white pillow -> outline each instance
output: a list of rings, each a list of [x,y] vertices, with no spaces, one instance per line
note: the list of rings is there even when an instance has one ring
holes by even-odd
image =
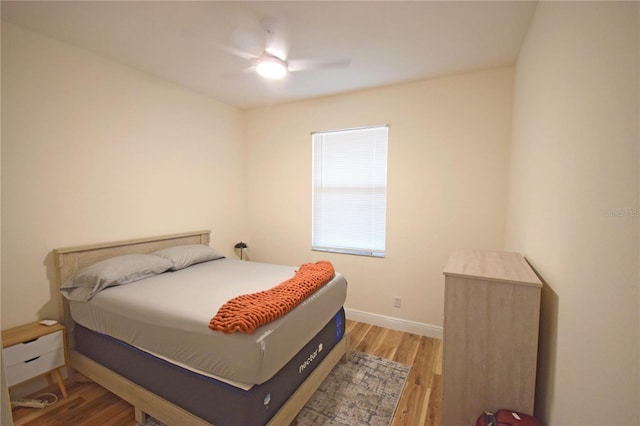
[[[96,263],[80,271],[65,282],[61,288],[61,292],[66,298],[76,301],[87,301],[100,291],[108,287],[130,283],[148,277],[163,273],[173,266],[172,262],[164,258],[147,254],[131,254],[113,257]]]
[[[209,246],[201,244],[194,244],[190,245],[183,245],[171,247],[157,251],[151,254],[170,260],[172,264],[171,270],[176,271],[198,263],[224,258],[224,256]]]

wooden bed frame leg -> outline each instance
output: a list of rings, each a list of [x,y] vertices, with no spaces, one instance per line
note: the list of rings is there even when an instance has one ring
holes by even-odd
[[[140,409],[139,407],[135,406],[134,407],[135,420],[139,423],[142,424],[146,422],[147,420],[147,414]]]
[[[342,357],[342,362],[346,363],[347,362],[349,361],[350,357],[350,335],[346,332],[343,338],[346,339],[345,344],[345,351],[343,356]]]

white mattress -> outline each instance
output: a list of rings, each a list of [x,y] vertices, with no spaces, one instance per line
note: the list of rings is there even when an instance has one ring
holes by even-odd
[[[292,277],[298,267],[266,264],[228,259],[217,259],[174,272],[168,272],[125,285],[105,289],[87,302],[69,302],[73,319],[84,327],[111,336],[179,364],[226,380],[241,387],[262,383],[270,378],[292,358],[338,311],[346,299],[346,280],[340,273],[286,315],[258,328],[254,334],[214,332],[208,328],[209,321],[225,302],[238,295],[266,290]]]

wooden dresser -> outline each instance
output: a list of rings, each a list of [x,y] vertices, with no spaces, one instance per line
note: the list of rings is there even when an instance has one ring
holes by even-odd
[[[471,426],[483,411],[505,408],[533,415],[536,373],[541,282],[521,254],[495,251],[461,250],[452,254],[445,268],[445,305],[443,361],[443,401],[442,426]]]

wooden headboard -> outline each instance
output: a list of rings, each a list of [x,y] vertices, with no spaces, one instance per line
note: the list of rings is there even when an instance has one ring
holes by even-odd
[[[210,239],[210,231],[206,230],[152,237],[79,246],[53,249],[56,271],[58,289],[70,277],[80,270],[97,262],[115,256],[129,254],[147,254],[165,248],[178,245],[193,244],[202,244],[209,245]],[[68,306],[63,296],[59,294],[59,311],[62,323],[68,326],[71,320],[69,315]]]

